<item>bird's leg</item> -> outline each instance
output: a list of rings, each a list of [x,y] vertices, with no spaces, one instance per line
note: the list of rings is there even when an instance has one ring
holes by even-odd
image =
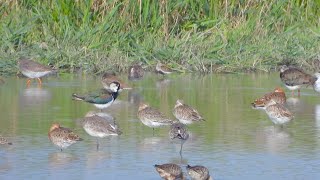
[[[28,78],[26,83],[27,87],[29,87],[31,82],[31,79]]]
[[[154,135],[154,127],[153,129],[153,137]]]
[[[180,155],[181,157],[182,155],[183,142],[181,140],[180,153],[179,151]]]
[[[294,90],[292,90],[292,94],[291,92],[292,97],[294,97]]]
[[[300,97],[300,89],[298,89],[298,97]]]
[[[183,142],[181,142],[181,146],[179,154],[180,154],[180,163],[182,163],[182,158],[183,160],[182,153]]]
[[[39,85],[40,86],[42,86],[42,82],[40,78],[37,78]]]
[[[97,145],[97,152],[99,149],[99,142],[98,138],[96,139]]]

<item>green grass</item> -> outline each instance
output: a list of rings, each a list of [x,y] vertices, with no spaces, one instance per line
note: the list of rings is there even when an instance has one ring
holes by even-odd
[[[85,0],[81,1],[61,0],[51,1],[23,0],[0,2],[0,74],[13,74],[17,72],[16,61],[21,56],[29,57],[46,64],[51,63],[63,71],[72,72],[80,69],[86,73],[99,73],[111,69],[119,72],[126,71],[131,62],[141,61],[150,71],[158,60],[166,63],[180,72],[200,72],[271,71],[281,64],[293,64],[314,71],[318,71],[320,66],[320,31],[319,27],[320,1],[302,0],[279,0],[263,1],[249,0],[245,1],[239,0],[220,1],[216,0],[184,0],[170,1],[166,0],[156,1],[139,0],[135,1],[125,0]]]

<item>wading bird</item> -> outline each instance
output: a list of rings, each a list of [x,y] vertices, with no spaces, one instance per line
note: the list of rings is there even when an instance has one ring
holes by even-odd
[[[48,136],[50,141],[56,146],[60,148],[61,151],[66,148],[75,143],[78,141],[81,141],[82,139],[70,129],[69,128],[61,127],[60,124],[57,123],[53,123],[49,130]]]
[[[37,78],[38,82],[38,85],[41,86],[42,84],[42,82],[40,78],[49,74],[56,72],[57,71],[48,66],[43,65],[39,63],[25,58],[21,58],[18,62],[18,65],[21,72],[24,76],[28,77],[27,84],[27,86],[29,86],[31,82],[31,79]]]
[[[294,96],[294,90],[298,90],[298,96],[300,96],[300,89],[302,86],[303,85],[313,85],[316,80],[316,77],[313,76],[304,72],[304,71],[298,68],[290,66],[283,65],[280,69],[280,78],[281,80],[289,90],[292,90],[292,96]]]

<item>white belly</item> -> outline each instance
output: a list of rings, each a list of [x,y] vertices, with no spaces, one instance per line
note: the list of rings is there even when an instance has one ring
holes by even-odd
[[[39,72],[27,71],[22,71],[22,74],[27,77],[30,78],[39,78],[44,76],[52,72],[50,71]]]
[[[111,102],[104,104],[93,104],[99,109],[104,109],[109,107],[113,102],[112,100]]]
[[[301,88],[301,85],[291,86],[284,85],[290,90],[296,90]]]

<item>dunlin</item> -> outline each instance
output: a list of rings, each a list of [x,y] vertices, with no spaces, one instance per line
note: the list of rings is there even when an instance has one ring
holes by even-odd
[[[157,172],[159,173],[160,177],[166,180],[182,180],[184,179],[183,174],[181,167],[177,165],[172,163],[167,163],[169,164],[155,165],[153,166],[155,167]]]
[[[50,128],[48,135],[48,136],[50,140],[53,144],[61,149],[61,151],[66,148],[75,143],[82,140],[79,136],[75,134],[72,130],[68,128],[62,127],[58,123],[54,123]]]
[[[184,103],[182,100],[177,100],[175,106],[173,110],[173,114],[181,123],[186,124],[191,124],[194,122],[204,121],[204,118],[200,115],[198,111],[190,106],[185,104]]]
[[[110,85],[110,90],[102,89],[100,91],[87,94],[88,95],[81,95],[73,94],[72,96],[74,100],[78,100],[87,102],[95,105],[97,108],[102,109],[109,107],[116,99],[117,98],[119,93],[120,85],[118,82],[112,82]]]

